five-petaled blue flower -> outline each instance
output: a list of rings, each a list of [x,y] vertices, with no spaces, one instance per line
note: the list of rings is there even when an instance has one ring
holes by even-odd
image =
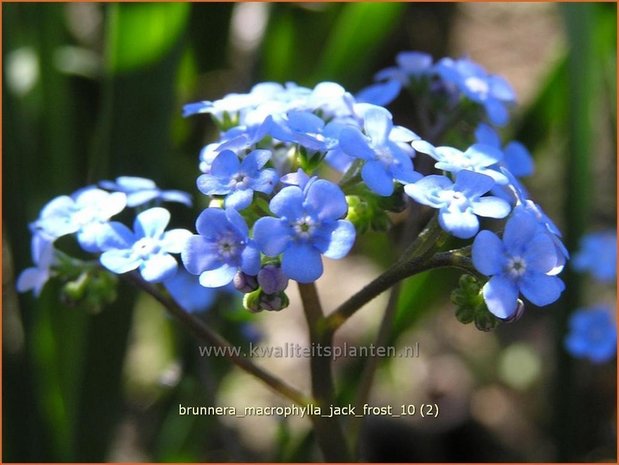
[[[610,359],[615,355],[617,348],[617,336],[616,323],[611,313],[610,309],[603,307],[595,307],[588,309],[580,309],[574,312],[570,318],[569,323],[569,333],[565,339],[565,347],[569,353],[578,358],[587,358],[593,362],[598,363],[602,363]]]
[[[467,58],[454,60],[450,58],[443,58],[435,66],[436,71],[445,82],[454,86],[472,101],[483,106],[491,123],[500,127],[507,123],[509,116],[507,106],[515,102],[515,93],[507,81],[502,77],[490,74],[478,64]]]
[[[191,196],[185,192],[177,190],[162,190],[151,180],[146,178],[130,176],[120,176],[114,181],[104,180],[98,184],[103,188],[110,191],[123,192],[127,195],[127,207],[135,207],[154,200],[157,200],[182,203],[190,208],[192,205]]]
[[[170,220],[170,213],[164,208],[156,207],[144,211],[138,214],[134,222],[134,231],[132,231],[123,224],[111,221],[109,230],[99,238],[99,247],[104,251],[100,257],[100,261],[103,266],[114,273],[121,274],[134,270],[138,268],[143,279],[148,282],[161,282],[173,276],[177,270],[177,261],[170,253],[180,253],[185,243],[192,234],[188,231],[183,229],[165,230]]]
[[[98,246],[98,237],[106,233],[109,227],[108,220],[126,207],[127,198],[125,194],[120,192],[111,193],[92,187],[87,187],[77,191],[70,196],[65,195],[54,198],[42,209],[39,219],[32,224],[33,233],[42,234],[53,240],[68,234],[77,233],[77,238],[80,245],[85,251],[94,253],[102,251]]]
[[[325,180],[316,180],[307,184],[303,190],[296,186],[288,186],[281,190],[270,202],[270,210],[280,218],[266,217],[261,218],[254,224],[254,238],[264,253],[272,257],[282,254],[282,270],[288,277],[302,283],[313,282],[322,275],[323,269],[321,254],[333,259],[342,258],[350,251],[355,239],[355,228],[349,221],[340,219],[347,213],[347,204],[343,193],[337,185]]]
[[[253,240],[250,239],[247,225],[241,215],[233,208],[222,209],[214,208],[207,208],[201,213],[196,221],[196,227],[198,234],[191,236],[181,254],[182,261],[188,272],[200,276],[200,285],[207,287],[219,287],[224,286],[231,282],[239,269],[249,275],[256,276],[260,269],[260,253]]]
[[[582,272],[588,271],[596,279],[603,282],[614,282],[616,278],[617,254],[617,237],[615,231],[601,231],[603,232],[589,233],[581,238],[579,252],[575,255],[572,263],[575,270]]]
[[[371,105],[360,106],[363,110],[363,127],[365,134],[357,127],[349,126],[342,129],[340,133],[340,147],[349,156],[365,160],[361,173],[362,178],[370,189],[381,196],[390,196],[394,191],[393,180],[406,184],[420,179],[421,175],[414,170],[412,160],[413,152],[407,143],[420,138],[417,135],[403,127],[393,126],[391,114],[384,108]]]
[[[267,150],[255,150],[249,153],[241,162],[233,151],[225,150],[218,154],[211,164],[210,173],[201,175],[197,181],[198,188],[206,195],[226,195],[225,206],[240,210],[248,207],[252,202],[254,190],[267,194],[271,193],[277,181],[278,176],[274,169],[262,169],[271,157],[271,152]]]
[[[475,268],[483,274],[491,277],[482,289],[484,298],[489,310],[496,316],[502,319],[509,319],[516,311],[519,292],[531,302],[539,306],[547,305],[557,300],[564,288],[564,284],[558,277],[548,275],[556,265],[556,250],[550,234],[540,228],[538,223],[533,216],[524,211],[516,210],[507,222],[502,240],[495,234],[486,230],[480,232],[473,241],[472,258]]]
[[[419,203],[439,209],[439,223],[444,230],[459,238],[466,239],[473,237],[479,231],[479,221],[476,215],[493,218],[503,218],[507,216],[511,209],[510,205],[503,199],[491,196],[481,197],[495,186],[494,180],[488,176],[467,170],[462,170],[456,176],[455,184],[447,176],[435,175],[427,176],[415,183],[406,185],[404,189],[407,194]]]

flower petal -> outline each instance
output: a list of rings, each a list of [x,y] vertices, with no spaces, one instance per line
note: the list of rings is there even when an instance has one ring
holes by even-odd
[[[339,146],[349,156],[366,160],[371,160],[375,158],[375,152],[370,147],[366,138],[358,128],[354,127],[346,127],[341,130]]]
[[[478,271],[487,276],[495,275],[502,271],[505,261],[505,254],[502,242],[497,235],[487,230],[482,230],[476,237],[473,243],[472,250],[472,260],[475,267]]]
[[[250,187],[255,191],[261,192],[266,194],[270,194],[273,190],[278,181],[278,176],[277,172],[273,169],[265,169],[260,171],[255,179],[252,180]]]
[[[303,205],[304,197],[303,192],[298,186],[289,186],[284,188],[271,199],[269,206],[271,211],[276,215],[289,220],[293,220],[301,217],[304,213]]]
[[[122,274],[135,269],[140,265],[142,261],[138,256],[133,254],[131,250],[125,249],[123,250],[119,249],[115,249],[104,252],[100,257],[100,261],[103,266],[109,270],[117,274]]]
[[[385,82],[371,85],[365,88],[356,95],[355,98],[357,102],[369,103],[371,104],[385,106],[392,102],[399,94],[402,88],[402,84],[397,80],[393,79]]]
[[[515,254],[521,254],[525,250],[528,243],[532,240],[536,233],[539,225],[532,215],[521,209],[515,209],[506,223],[503,239],[506,249]]]
[[[109,234],[109,223],[94,222],[85,225],[77,232],[77,240],[81,247],[86,251],[92,253],[99,253],[101,250],[98,244],[99,238]]]
[[[340,188],[332,182],[320,179],[311,184],[307,191],[304,205],[309,210],[313,211],[321,221],[328,220],[335,220],[340,218],[346,214],[348,207],[344,194]]]
[[[117,222],[112,222],[108,223],[109,227],[101,231],[97,238],[97,244],[99,249],[103,251],[114,249],[129,249],[135,241],[133,233],[128,227],[121,223]]]
[[[365,132],[371,139],[374,145],[384,145],[387,141],[392,128],[393,127],[391,114],[384,108],[376,106],[368,109],[364,114],[364,128]]]
[[[469,211],[462,211],[458,207],[454,208],[444,208],[439,211],[439,223],[444,230],[450,233],[454,236],[463,239],[467,239],[473,237],[477,232],[479,228],[479,221],[473,213]]]
[[[201,212],[196,221],[196,229],[199,234],[209,239],[214,240],[227,231],[229,227],[229,222],[227,219],[225,210],[217,208],[207,208]]]
[[[160,238],[163,234],[170,220],[170,212],[164,208],[156,207],[144,211],[137,215],[134,225],[134,230],[137,237],[141,237]]]
[[[50,273],[48,269],[43,269],[34,267],[30,267],[21,272],[17,280],[16,285],[17,291],[21,293],[33,290],[35,296],[39,296],[44,285],[49,278]]]
[[[226,208],[232,208],[236,210],[242,210],[250,206],[253,199],[253,195],[254,193],[252,189],[239,189],[229,194],[226,198],[224,204]]]
[[[244,249],[241,255],[241,270],[245,273],[249,275],[253,276],[257,275],[260,269],[260,251],[252,240]]]
[[[223,263],[218,253],[217,244],[203,236],[194,235],[187,239],[185,247],[181,252],[181,259],[187,270],[191,273],[197,275],[206,270],[211,270],[220,267]]]
[[[488,197],[482,197],[476,200],[471,203],[473,211],[475,214],[480,216],[499,219],[504,218],[510,213],[511,207],[508,202],[498,197],[490,196]]]
[[[230,192],[230,188],[227,183],[223,181],[218,177],[214,175],[209,173],[210,174],[203,174],[198,177],[196,183],[197,187],[203,194],[211,196],[212,195],[222,195],[226,194]]]
[[[163,254],[154,254],[145,259],[140,266],[140,271],[141,275],[145,281],[153,283],[161,282],[174,276],[177,270],[177,262],[170,254],[165,253]]]
[[[394,189],[392,176],[388,174],[384,166],[378,161],[367,161],[362,168],[362,178],[369,188],[376,193],[382,196],[388,196],[392,194]]]
[[[211,167],[211,174],[218,177],[227,178],[235,174],[239,171],[241,164],[236,154],[229,150],[224,150],[218,154],[213,161]]]
[[[323,274],[323,267],[320,253],[312,246],[306,243],[291,243],[286,249],[283,254],[282,261],[282,269],[284,273],[291,278],[301,283],[309,283],[318,279]]]
[[[519,286],[522,293],[529,301],[538,306],[545,306],[557,300],[561,294],[565,287],[562,281],[557,276],[548,276],[542,273],[534,272],[528,272],[520,279]]]
[[[508,319],[513,315],[517,308],[518,289],[514,282],[502,275],[495,275],[487,282],[482,289],[484,299],[490,312],[499,318],[504,319]]]
[[[333,259],[340,259],[347,255],[354,243],[356,235],[356,232],[353,224],[345,220],[338,220],[337,225],[330,235],[330,242],[327,249],[323,252],[324,256]]]
[[[174,229],[164,233],[161,242],[162,247],[166,252],[171,253],[181,253],[186,246],[187,242],[192,235],[190,231],[183,229]]]
[[[253,237],[259,247],[265,255],[273,257],[282,253],[288,245],[291,239],[291,232],[290,227],[287,222],[281,219],[270,217],[264,217],[257,220],[253,229]]]
[[[234,228],[240,237],[237,239],[242,240],[248,237],[249,231],[246,223],[244,219],[238,211],[232,208],[227,208],[225,211],[225,215],[228,221]]]
[[[232,266],[225,264],[220,267],[213,270],[206,271],[201,274],[199,280],[200,284],[205,287],[212,288],[221,287],[229,284],[232,280],[237,271],[237,267]]]

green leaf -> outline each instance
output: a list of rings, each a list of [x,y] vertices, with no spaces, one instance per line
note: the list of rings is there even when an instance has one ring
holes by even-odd
[[[363,71],[401,17],[405,3],[367,3],[346,3],[332,28],[315,75],[316,80],[325,78],[334,80],[343,81],[352,79]]]
[[[131,71],[160,60],[165,54],[169,52],[184,30],[189,16],[190,5],[186,3],[133,3],[110,5],[109,14],[110,42],[106,64],[112,73],[118,73]]]

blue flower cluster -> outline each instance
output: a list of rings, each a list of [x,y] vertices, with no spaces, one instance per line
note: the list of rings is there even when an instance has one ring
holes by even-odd
[[[579,252],[574,256],[572,263],[573,268],[580,272],[588,272],[597,280],[603,282],[614,283],[616,279],[617,255],[617,234],[613,231],[602,231],[588,234],[581,239]]]
[[[32,232],[31,249],[34,266],[23,271],[17,279],[17,289],[21,292],[32,291],[38,296],[49,279],[59,273],[58,269],[61,265],[60,252],[53,247],[56,240],[65,236],[75,234],[79,245],[85,252],[100,254],[99,261],[102,266],[113,273],[120,274],[137,269],[145,281],[153,283],[163,282],[173,295],[177,294],[177,287],[187,288],[187,281],[174,280],[179,262],[170,254],[179,254],[192,233],[183,229],[165,230],[170,220],[170,211],[160,207],[154,207],[144,210],[136,216],[133,231],[122,223],[110,220],[128,208],[166,201],[178,202],[191,206],[191,197],[182,191],[162,191],[150,179],[126,176],[117,178],[115,182],[103,181],[99,184],[106,190],[91,186],[81,189],[69,196],[59,196],[47,203],[40,212],[38,219],[29,226]]]
[[[603,306],[579,309],[572,314],[569,321],[569,333],[565,339],[565,346],[569,353],[578,358],[586,358],[595,363],[603,363],[613,358],[616,353],[617,347],[617,335],[616,322],[611,309]]]
[[[565,349],[576,358],[586,358],[595,363],[603,363],[613,358],[616,353],[617,345],[616,312],[610,305],[599,304],[591,307],[578,309],[570,316],[569,325],[569,332],[565,339]],[[572,262],[572,266],[577,272],[588,273],[597,281],[606,286],[614,284],[616,280],[617,237],[615,231],[601,231],[587,234],[581,238],[580,246]]]
[[[351,251],[358,232],[389,222],[385,208],[394,211],[411,201],[437,210],[438,225],[458,239],[473,239],[473,262],[480,272],[491,278],[482,290],[489,310],[500,318],[510,319],[517,310],[519,293],[537,305],[545,305],[557,299],[564,286],[557,276],[568,256],[555,226],[529,197],[518,178],[533,173],[533,159],[523,145],[513,141],[503,146],[496,130],[483,122],[477,127],[475,143],[469,147],[438,146],[395,122],[385,106],[405,88],[439,97],[447,114],[465,101],[482,107],[493,125],[505,124],[508,117],[507,107],[516,100],[513,91],[501,77],[491,75],[469,59],[443,59],[435,63],[427,54],[406,51],[397,56],[398,66],[379,72],[376,83],[355,97],[338,84],[324,81],[311,89],[293,84],[259,83],[247,93],[229,94],[218,100],[193,103],[184,107],[184,115],[209,114],[220,131],[218,139],[200,151],[197,189],[208,198],[208,207],[197,216],[195,235],[183,230],[165,231],[171,215],[159,206],[139,212],[132,229],[109,219],[128,206],[145,208],[158,201],[176,201],[191,206],[191,198],[183,192],[162,190],[148,179],[124,176],[51,201],[33,226],[37,236],[47,238],[32,243],[35,266],[22,275],[18,288],[39,291],[54,265],[47,245],[64,234],[76,233],[83,250],[101,254],[100,263],[115,274],[137,269],[145,281],[170,283],[179,265],[173,254],[180,254],[182,265],[203,288],[217,288],[232,284],[246,294],[247,308],[279,310],[288,302],[284,292],[289,279],[309,284],[323,275],[323,257],[340,260]],[[508,219],[502,239],[489,230],[480,232],[482,218]],[[434,166],[428,173],[417,170],[419,157]]]
[[[504,126],[509,120],[508,108],[515,103],[516,95],[509,83],[502,77],[488,73],[483,67],[468,58],[453,59],[448,57],[443,58],[434,63],[430,55],[419,52],[401,52],[396,57],[397,66],[385,69],[376,74],[375,78],[378,82],[361,91],[357,96],[360,101],[382,105],[387,105],[397,97],[403,88],[412,87],[419,87],[419,84],[426,85],[429,92],[438,97],[445,103],[447,112],[453,111],[461,101],[466,100],[480,106],[491,123],[498,126]]]

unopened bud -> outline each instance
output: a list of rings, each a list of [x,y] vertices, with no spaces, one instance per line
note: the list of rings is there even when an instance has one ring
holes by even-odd
[[[272,264],[266,264],[259,272],[257,276],[257,282],[265,294],[275,294],[286,289],[288,285],[288,277],[284,274],[279,266]]]
[[[255,291],[258,287],[258,281],[256,276],[252,276],[245,273],[239,270],[233,278],[233,284],[236,289],[241,292],[246,294],[250,292]]]
[[[243,305],[245,309],[252,313],[257,313],[263,310],[260,305],[260,296],[262,292],[259,289],[252,292],[246,293],[243,298]]]
[[[289,306],[289,300],[285,292],[280,292],[276,294],[270,294],[262,293],[260,297],[260,307],[265,310],[270,311],[280,311]]]

